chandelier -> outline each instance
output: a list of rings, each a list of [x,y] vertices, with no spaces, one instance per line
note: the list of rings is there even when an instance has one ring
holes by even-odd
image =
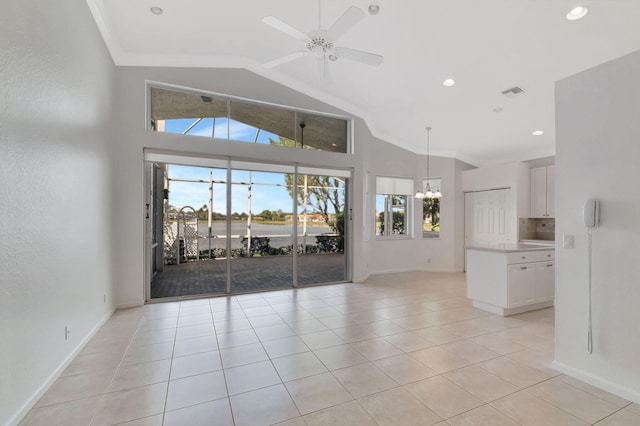
[[[430,140],[430,133],[431,127],[426,127],[427,133],[427,170],[426,168],[427,175],[426,186],[422,188],[422,191],[417,191],[414,198],[421,199],[438,199],[442,197],[442,194],[438,188],[434,188],[435,191],[432,191],[430,184],[430,148],[429,144]]]

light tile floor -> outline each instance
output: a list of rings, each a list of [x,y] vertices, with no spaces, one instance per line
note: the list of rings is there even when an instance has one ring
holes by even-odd
[[[116,312],[24,419],[21,425],[265,425],[274,424],[291,425],[640,425],[640,406],[552,370],[554,315],[552,308],[504,318],[473,308],[466,296],[464,274],[406,273],[371,277],[366,283],[344,284],[150,305]]]

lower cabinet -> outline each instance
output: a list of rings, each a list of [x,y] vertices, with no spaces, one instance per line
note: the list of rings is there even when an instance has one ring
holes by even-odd
[[[555,263],[554,250],[522,251],[494,251],[468,248],[467,253],[467,296],[473,300],[473,306],[501,315],[511,315],[553,305],[555,293]]]
[[[536,293],[535,289],[536,285],[536,267],[532,264],[517,264],[513,265],[508,265],[508,308],[518,307],[535,303],[536,297]]]
[[[555,261],[540,261],[550,253],[546,252],[540,252],[533,256],[533,262],[509,264],[507,267],[508,295],[508,308],[514,308],[554,300],[555,290]]]
[[[536,262],[536,302],[542,302],[554,300],[555,296],[555,262],[551,261],[547,262]]]

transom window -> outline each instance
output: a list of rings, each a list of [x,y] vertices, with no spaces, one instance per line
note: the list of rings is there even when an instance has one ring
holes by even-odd
[[[148,86],[150,102],[149,115],[149,129],[156,131],[277,146],[345,153],[350,153],[350,120],[344,118],[288,108],[282,106],[235,98],[225,95],[152,86]]]

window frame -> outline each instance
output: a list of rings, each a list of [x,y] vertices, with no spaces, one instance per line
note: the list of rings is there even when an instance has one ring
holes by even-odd
[[[413,186],[413,180],[408,178],[397,178],[380,176],[376,176],[376,190],[374,194],[374,226],[374,231],[376,240],[384,241],[389,240],[408,240],[413,239],[413,203],[409,201],[413,198],[412,190]],[[390,234],[386,232],[393,229],[392,223],[394,207],[399,206],[393,204],[394,197],[404,197],[404,234]],[[384,196],[383,211],[385,223],[384,229],[386,230],[384,234],[378,234],[378,196]],[[381,183],[384,183],[385,188],[381,189]]]
[[[427,240],[437,240],[441,238],[441,208],[442,206],[441,201],[438,202],[438,231],[428,231],[424,230],[425,220],[425,204],[428,199],[424,197],[421,201],[420,216],[420,229],[422,233],[422,239]],[[422,187],[423,189],[427,187],[428,183],[433,191],[438,190],[442,191],[442,177],[429,177],[422,180]],[[433,186],[434,181],[438,183]],[[442,200],[440,197],[439,200]]]
[[[193,95],[226,99],[229,102],[241,102],[253,104],[266,107],[281,109],[304,115],[312,115],[340,120],[344,120],[346,125],[346,152],[334,151],[322,151],[325,152],[331,152],[339,154],[355,155],[354,118],[350,117],[308,109],[301,108],[275,103],[204,90],[150,80],[145,80],[145,93],[146,97],[145,108],[145,129],[149,131],[154,131],[152,124],[152,104],[151,89],[156,89],[181,92]],[[228,132],[225,140],[236,142],[236,140],[229,138]],[[297,147],[286,147],[289,148],[302,149]],[[298,131],[296,126],[293,131]]]

